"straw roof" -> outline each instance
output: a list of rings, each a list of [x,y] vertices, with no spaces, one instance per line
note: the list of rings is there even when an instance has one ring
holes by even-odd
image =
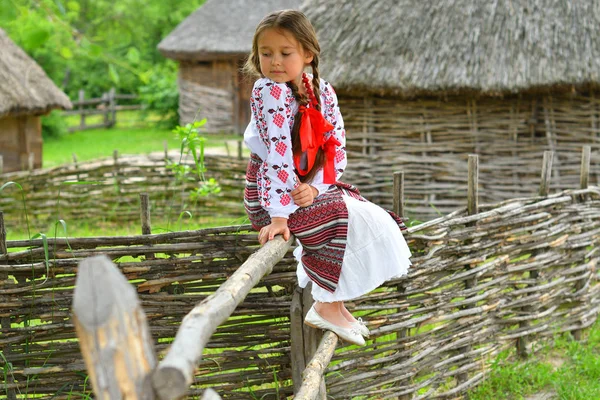
[[[511,1],[454,0],[440,1],[400,0],[307,0],[301,7],[317,30],[322,50],[320,73],[339,88],[355,91],[409,95],[437,92],[456,93],[468,91],[486,94],[500,94],[523,91],[570,89],[577,87],[597,86],[600,81],[600,2],[589,0],[574,1],[554,0]]]
[[[252,39],[256,27],[262,18],[272,11],[299,7],[300,1],[284,0],[208,0],[192,14],[178,25],[172,32],[159,43],[158,48],[163,55],[170,58],[181,60],[202,60],[220,58],[244,56],[250,52]]]
[[[38,64],[10,39],[4,31],[0,28],[0,117],[9,114],[43,114],[54,108],[68,109],[72,107],[70,100],[52,81]]]

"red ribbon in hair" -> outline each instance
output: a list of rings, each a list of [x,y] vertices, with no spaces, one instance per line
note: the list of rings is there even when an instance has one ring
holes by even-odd
[[[336,177],[334,165],[335,153],[335,146],[342,144],[331,135],[327,141],[324,140],[325,134],[334,128],[332,124],[327,121],[319,111],[311,107],[300,106],[299,110],[302,114],[299,133],[302,152],[306,153],[307,161],[306,169],[301,168],[301,155],[294,156],[294,163],[297,171],[301,176],[305,176],[313,167],[318,150],[322,148],[325,154],[324,177],[323,182],[331,184],[335,183]]]

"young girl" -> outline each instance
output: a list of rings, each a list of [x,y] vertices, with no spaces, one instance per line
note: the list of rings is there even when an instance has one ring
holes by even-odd
[[[253,40],[251,53],[245,67],[246,71],[262,77],[255,82],[251,97],[251,121],[245,132],[245,142],[252,152],[246,175],[245,207],[254,228],[260,230],[258,238],[261,245],[281,233],[286,241],[292,232],[301,245],[293,252],[299,261],[297,272],[300,287],[313,280],[312,293],[315,303],[306,316],[305,324],[335,332],[341,339],[363,346],[369,332],[361,320],[356,320],[345,307],[343,301],[356,298],[371,291],[390,278],[405,275],[410,264],[410,252],[400,230],[405,228],[399,218],[362,198],[356,188],[338,181],[346,168],[345,132],[335,93],[330,84],[320,78],[318,69],[320,49],[314,29],[303,13],[285,9],[266,16],[257,27]],[[312,70],[312,76],[303,72],[309,65]]]

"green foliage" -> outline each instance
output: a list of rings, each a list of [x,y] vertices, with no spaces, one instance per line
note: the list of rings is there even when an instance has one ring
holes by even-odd
[[[157,44],[184,19],[202,4],[205,0],[172,0],[167,2],[160,0],[123,0],[116,2],[108,0],[2,0],[0,7],[0,25],[16,43],[38,62],[54,82],[72,98],[76,98],[78,90],[83,89],[92,96],[99,96],[113,86],[121,93],[137,93],[138,86],[148,83],[153,71],[161,69],[167,60],[157,51]]]
[[[44,139],[56,139],[62,136],[67,133],[67,125],[65,119],[60,114],[59,110],[53,110],[51,113],[45,116],[41,117],[42,133]]]
[[[217,181],[212,178],[207,180],[205,176],[206,168],[204,161],[204,151],[206,138],[199,135],[199,131],[206,122],[206,119],[182,126],[176,126],[173,132],[181,139],[180,154],[179,161],[175,162],[167,160],[167,168],[173,171],[177,181],[182,182],[189,180],[199,180],[199,185],[190,192],[189,197],[194,203],[201,197],[220,193],[221,189]],[[194,163],[192,166],[182,163],[184,156],[192,156]]]
[[[178,108],[179,104],[179,94],[177,86],[177,66],[175,62],[168,62],[163,65],[157,66],[151,74],[148,83],[139,88],[140,99],[143,106],[144,114],[154,113],[161,116],[160,124],[169,128],[173,128],[177,126],[179,122]]]

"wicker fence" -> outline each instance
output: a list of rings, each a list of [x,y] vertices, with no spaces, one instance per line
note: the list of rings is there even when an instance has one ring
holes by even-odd
[[[394,398],[405,395],[412,399],[453,398],[484,379],[488,364],[500,350],[513,346],[526,353],[528,341],[550,337],[557,332],[573,332],[576,336],[595,321],[600,308],[598,262],[600,258],[600,188],[593,186],[587,189],[571,190],[544,196],[508,200],[494,205],[481,205],[477,213],[470,216],[466,206],[448,215],[410,228],[406,236],[414,257],[410,275],[387,284],[348,305],[366,320],[373,334],[366,347],[340,346],[326,372],[327,392],[331,398]],[[186,311],[215,291],[257,247],[256,236],[247,226],[231,227],[130,237],[107,237],[48,240],[48,258],[41,239],[6,242],[0,264],[0,317],[3,325],[0,339],[8,378],[1,395],[28,398],[35,394],[58,398],[89,390],[70,315],[71,297],[78,262],[91,255],[106,254],[138,290],[159,355],[168,347]],[[290,325],[296,291],[295,264],[289,252],[268,276],[264,277],[227,322],[221,325],[211,339],[196,372],[190,395],[199,395],[204,387],[212,387],[224,398],[284,398],[293,394]]]
[[[59,218],[69,222],[101,216],[103,220],[125,222],[138,221],[136,206],[140,192],[150,192],[153,218],[163,221],[177,219],[181,212],[188,210],[199,220],[215,217],[229,218],[234,221],[245,216],[241,202],[247,161],[232,157],[207,156],[208,177],[213,177],[221,183],[222,191],[219,195],[201,199],[196,203],[190,202],[186,192],[198,183],[190,181],[183,185],[176,182],[172,172],[166,168],[165,155],[159,152],[148,156],[121,156],[115,151],[114,157],[99,161],[76,164],[45,170],[0,174],[0,182],[16,181],[20,184],[26,197],[29,220],[37,230],[42,230]],[[422,221],[444,215],[460,207],[464,202],[463,188],[467,185],[467,154],[437,154],[426,160],[408,152],[391,158],[380,155],[350,154],[349,166],[344,176],[344,180],[357,186],[365,197],[390,209],[393,201],[392,171],[405,170],[405,216]],[[481,156],[479,188],[481,202],[490,203],[517,197],[528,197],[539,181],[542,153],[532,148],[516,157],[501,157]],[[551,190],[556,191],[577,187],[582,145],[556,153],[552,174]],[[11,188],[3,191],[0,196],[0,209],[5,212],[6,223],[12,226],[26,223],[21,191]],[[600,149],[591,145],[590,184],[600,185]],[[97,182],[92,186],[70,184],[75,181]],[[178,156],[170,153],[171,160]]]

